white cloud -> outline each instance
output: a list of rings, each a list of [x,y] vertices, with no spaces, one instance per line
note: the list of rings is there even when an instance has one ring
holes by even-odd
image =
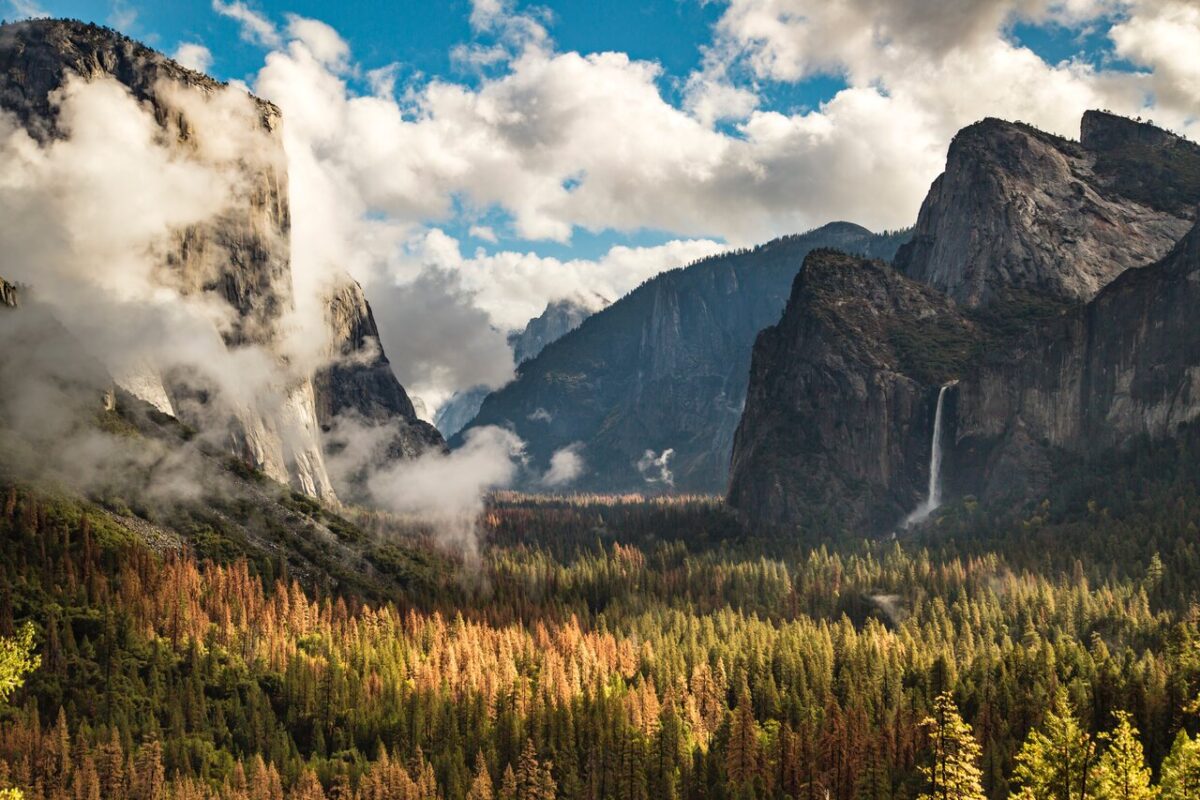
[[[1147,0],[1138,4],[1138,12],[1115,24],[1110,32],[1117,54],[1153,71],[1150,83],[1160,100],[1171,105],[1195,108],[1200,102],[1200,7],[1189,0]]]
[[[666,448],[660,454],[650,449],[645,450],[642,456],[635,465],[647,484],[674,487],[673,475],[670,464],[675,452],[672,448]]]
[[[8,0],[7,4],[14,15],[16,19],[42,18],[51,16],[49,12],[43,9],[40,4],[32,0]]]
[[[213,59],[211,51],[203,45],[195,43],[181,43],[172,55],[173,59],[185,67],[202,73],[207,72],[213,63]]]
[[[212,7],[219,14],[230,18],[240,23],[242,38],[247,41],[267,47],[279,47],[282,43],[282,39],[274,24],[265,16],[239,0],[232,2],[224,2],[220,0],[213,0]]]
[[[582,454],[583,443],[577,442],[554,451],[551,457],[549,467],[541,481],[543,485],[552,488],[559,488],[569,485],[585,472],[585,462]]]
[[[956,130],[987,115],[1021,119],[1062,134],[1076,135],[1080,113],[1093,106],[1147,116],[1187,132],[1192,122],[1193,57],[1178,52],[1190,45],[1190,4],[1168,0],[940,0],[935,14],[919,0],[731,0],[716,26],[700,70],[687,78],[680,106],[663,97],[661,66],[619,53],[559,52],[547,32],[545,16],[520,10],[507,0],[475,0],[470,18],[477,37],[459,54],[480,70],[469,84],[438,78],[412,82],[395,98],[395,66],[363,70],[337,32],[320,22],[291,16],[284,43],[272,23],[242,4],[217,2],[222,12],[242,20],[253,37],[276,41],[254,88],[284,109],[292,191],[297,285],[317,286],[344,267],[370,288],[397,298],[431,267],[440,269],[447,295],[484,315],[460,314],[477,324],[438,348],[472,351],[462,342],[495,340],[495,332],[521,325],[552,299],[590,291],[616,298],[649,276],[731,245],[749,244],[845,218],[876,229],[909,226]],[[1118,51],[1154,72],[1112,73],[1075,60],[1051,65],[1011,40],[1010,27],[1018,19],[1036,24],[1105,25],[1114,11],[1123,12],[1111,33]],[[567,242],[577,230],[667,231],[679,238],[657,247],[615,248],[596,260],[560,260],[514,249],[466,256],[446,230],[458,228],[486,241],[497,232],[477,221],[499,213],[507,237]],[[387,347],[403,382],[422,384],[429,400],[497,378],[485,359],[466,357],[452,370],[428,370],[437,348],[410,356]],[[849,86],[815,109],[792,113],[763,108],[759,84],[805,79],[817,73],[841,74]],[[350,85],[355,76],[366,76],[371,93],[359,94]],[[410,303],[409,328],[422,325],[419,309]],[[379,297],[376,304],[385,326],[395,324]]]

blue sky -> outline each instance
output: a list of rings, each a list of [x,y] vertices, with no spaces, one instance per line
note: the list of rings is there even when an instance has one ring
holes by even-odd
[[[457,309],[456,330],[500,332],[518,326],[552,300],[583,293],[616,298],[652,275],[732,245],[748,245],[843,218],[877,230],[911,225],[955,131],[985,116],[1018,119],[1073,137],[1084,109],[1099,107],[1150,118],[1194,138],[1200,131],[1200,6],[1190,0],[949,0],[930,13],[931,0],[570,0],[533,4],[512,0],[323,3],[312,0],[206,0],[197,2],[118,0],[0,0],[5,17],[46,13],[108,24],[169,54],[200,53],[215,77],[241,82],[282,107],[291,177],[294,269],[313,272],[347,269],[374,292],[377,313],[407,346],[387,347],[404,383],[435,404],[457,388],[502,382],[511,369],[495,351],[467,358],[462,343],[412,331],[412,286],[446,295],[426,306]]]

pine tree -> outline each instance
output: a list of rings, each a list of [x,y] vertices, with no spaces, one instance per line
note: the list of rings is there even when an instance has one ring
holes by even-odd
[[[1151,773],[1145,762],[1143,749],[1138,737],[1138,730],[1132,725],[1130,715],[1124,711],[1118,711],[1114,713],[1118,724],[1113,731],[1101,734],[1100,738],[1109,744],[1100,759],[1098,772],[1099,794],[1105,800],[1152,800],[1157,794],[1151,787]]]
[[[932,763],[921,770],[929,784],[928,790],[919,796],[919,800],[986,800],[981,783],[981,771],[979,767],[981,748],[974,736],[970,725],[963,720],[950,693],[944,691],[935,698],[933,715],[924,720],[922,724],[929,736],[932,749]]]
[[[1186,731],[1181,730],[1175,740],[1171,750],[1163,762],[1160,782],[1161,800],[1192,800],[1200,796],[1200,739],[1189,736]]]
[[[1021,800],[1093,800],[1098,797],[1095,752],[1095,745],[1089,734],[1081,729],[1064,690],[1060,689],[1042,730],[1032,730],[1017,756],[1014,778],[1021,788],[1017,798]]]
[[[726,753],[726,771],[730,784],[739,785],[751,782],[758,775],[762,759],[761,747],[758,736],[758,726],[752,711],[749,691],[744,682],[739,692],[737,705],[732,714]]]
[[[485,759],[481,751],[476,757],[476,768],[470,788],[467,795],[467,800],[494,800],[494,789],[492,780],[488,771]]]

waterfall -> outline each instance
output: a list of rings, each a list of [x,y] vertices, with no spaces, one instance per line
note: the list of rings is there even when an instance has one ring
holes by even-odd
[[[931,447],[929,469],[929,479],[927,497],[905,520],[904,528],[923,521],[941,505],[941,476],[943,424],[943,412],[945,396],[952,383],[948,383],[941,387],[937,398]]]

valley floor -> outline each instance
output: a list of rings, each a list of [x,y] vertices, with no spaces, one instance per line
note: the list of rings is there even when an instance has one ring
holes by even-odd
[[[0,779],[32,800],[68,798],[360,798],[521,798],[914,798],[928,789],[937,732],[926,722],[943,692],[973,728],[986,797],[1015,795],[1019,752],[1032,731],[1051,735],[1074,716],[1081,726],[1072,744],[1100,777],[1115,746],[1093,734],[1113,729],[1126,710],[1155,780],[1171,781],[1198,764],[1193,702],[1200,680],[1197,527],[1200,503],[1189,481],[1159,478],[1141,485],[1126,507],[1051,500],[986,532],[970,502],[950,507],[925,540],[814,547],[751,535],[714,499],[496,497],[483,516],[480,559],[411,558],[427,544],[394,549],[391,599],[367,598],[318,575],[290,576],[287,560],[229,548],[202,558],[188,539],[151,545],[121,517],[91,502],[14,485],[0,492],[0,635],[33,621],[41,662],[0,713]],[[374,539],[397,536],[387,518],[364,514],[344,525]],[[1069,558],[1036,544],[1047,535],[1073,542]],[[1129,524],[1150,532],[1130,553]]]

